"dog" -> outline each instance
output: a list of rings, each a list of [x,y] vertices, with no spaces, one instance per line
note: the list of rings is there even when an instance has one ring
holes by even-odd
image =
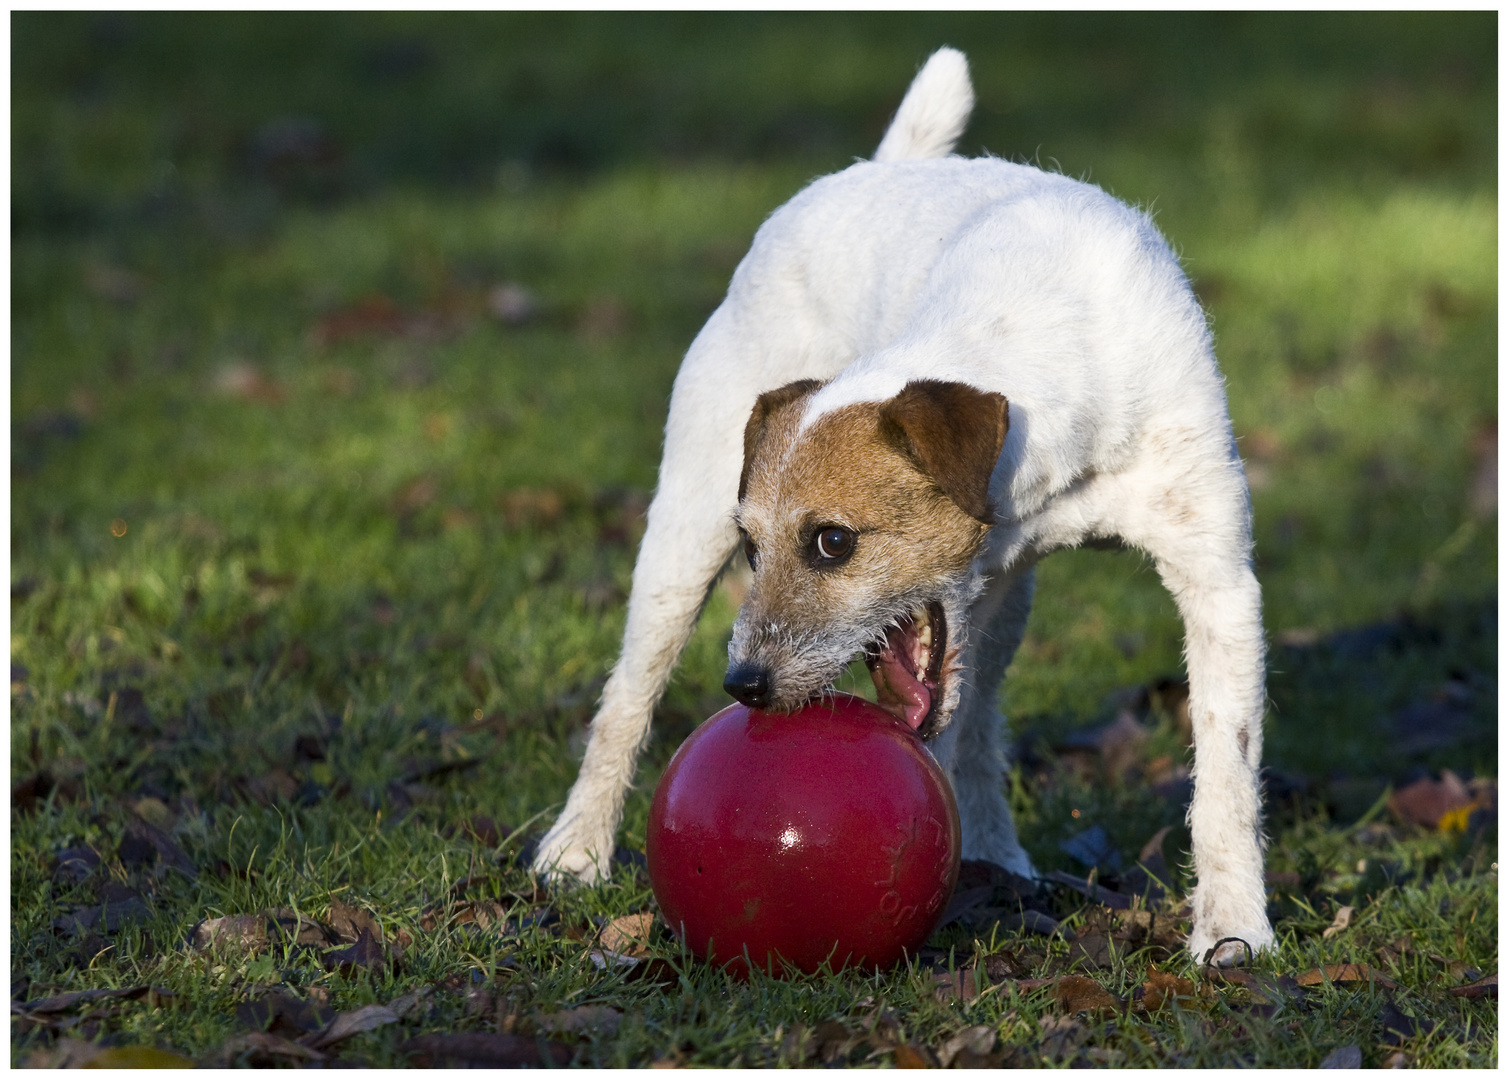
[[[1149,218],[1090,185],[1003,159],[951,156],[975,102],[964,55],[945,47],[920,69],[872,159],[813,182],[768,218],[733,276],[726,298],[691,344],[673,386],[661,471],[633,578],[621,655],[605,686],[577,782],[535,855],[535,870],[562,880],[602,878],[653,709],[718,574],[742,548],[754,574],[733,628],[725,688],[745,705],[782,713],[826,692],[857,655],[867,659],[881,704],[919,732],[950,779],[960,812],[964,854],[1033,877],[1004,796],[1004,719],[996,709],[997,688],[1025,632],[1040,557],[1071,546],[1131,546],[1150,556],[1183,618],[1196,761],[1189,818],[1196,880],[1189,950],[1199,959],[1229,965],[1273,942],[1265,904],[1259,787],[1265,673],[1260,589],[1251,564],[1251,503],[1206,320],[1178,261]]]

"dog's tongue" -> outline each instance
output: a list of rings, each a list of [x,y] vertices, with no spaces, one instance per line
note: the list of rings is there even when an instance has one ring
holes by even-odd
[[[894,628],[888,631],[886,643],[869,663],[870,670],[880,706],[903,720],[914,730],[918,729],[928,715],[931,705],[931,693],[915,672],[912,662],[913,651],[906,639],[908,631]]]

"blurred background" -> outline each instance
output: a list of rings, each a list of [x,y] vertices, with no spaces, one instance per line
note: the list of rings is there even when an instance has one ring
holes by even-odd
[[[596,694],[616,652],[630,573],[676,365],[765,216],[809,180],[871,153],[917,66],[943,43],[969,54],[980,106],[960,146],[1080,177],[1151,211],[1181,256],[1210,315],[1253,490],[1259,567],[1272,646],[1269,796],[1356,818],[1385,790],[1451,767],[1464,777],[1496,770],[1497,30],[1495,14],[460,15],[19,13],[12,16],[12,753],[16,766],[173,798],[392,799],[393,762],[415,747],[487,758],[491,767],[430,797],[521,821],[564,796]],[[1018,812],[1047,818],[1048,781],[1067,760],[1085,777],[1143,780],[1177,806],[1188,777],[1180,725],[1181,628],[1156,576],[1140,555],[1069,552],[1044,564],[1030,635],[1002,696],[1022,742]],[[695,722],[721,705],[725,639],[740,590],[734,579],[716,592],[660,714],[644,786]],[[154,748],[139,753],[119,725],[98,724],[125,688],[136,692]],[[1136,849],[1162,804],[1135,819],[1105,816],[1112,839]],[[1041,864],[1062,860],[1068,821],[1037,831]],[[630,845],[646,811],[642,790],[628,808]]]

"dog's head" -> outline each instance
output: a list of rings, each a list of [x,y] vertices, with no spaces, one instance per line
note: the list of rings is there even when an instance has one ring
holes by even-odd
[[[866,655],[881,704],[928,738],[944,728],[958,702],[958,662],[969,604],[981,588],[970,568],[993,519],[987,490],[1008,426],[1005,398],[954,382],[914,381],[890,400],[843,405],[802,425],[809,398],[821,384],[804,380],[761,395],[747,424],[737,519],[755,578],[734,626],[725,689],[747,705],[788,712],[830,687],[857,653]]]

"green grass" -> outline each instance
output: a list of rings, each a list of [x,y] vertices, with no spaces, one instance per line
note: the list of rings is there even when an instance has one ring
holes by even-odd
[[[428,1008],[341,1045],[347,1060],[401,1065],[397,1044],[422,1032],[539,1028],[553,1011],[596,1002],[624,1011],[618,1031],[571,1044],[581,1064],[770,1064],[800,1056],[802,1030],[891,1010],[902,1041],[933,1048],[961,1027],[990,1025],[1009,1064],[1041,1061],[1048,991],[1012,989],[944,1005],[925,969],[740,985],[692,964],[669,989],[599,973],[567,930],[645,907],[648,881],[624,867],[611,886],[550,898],[558,923],[514,935],[424,924],[423,913],[464,877],[477,895],[532,894],[512,855],[566,795],[598,689],[616,653],[643,497],[653,486],[670,379],[761,220],[809,179],[871,151],[915,64],[945,41],[970,53],[981,105],[964,145],[1061,169],[1153,209],[1207,302],[1254,491],[1258,565],[1273,650],[1266,760],[1289,784],[1270,806],[1270,871],[1300,878],[1272,896],[1281,945],[1258,969],[1294,975],[1322,963],[1369,962],[1401,984],[1389,1000],[1422,1023],[1403,1051],[1419,1066],[1496,1065],[1495,1005],[1446,995],[1465,967],[1497,969],[1496,835],[1353,826],[1384,790],[1428,769],[1496,777],[1497,521],[1472,495],[1497,396],[1496,60],[1492,16],[134,16],[22,14],[13,18],[11,643],[13,784],[46,771],[58,790],[11,820],[12,996],[148,983],[174,990],[173,1008],[132,1000],[70,1032],[204,1056],[243,1027],[234,1010],[271,985],[320,989],[343,1011],[478,971],[492,1004],[437,989]],[[1174,607],[1142,557],[1069,551],[1045,562],[1028,639],[1002,691],[1008,713],[1043,743],[1113,716],[1117,692],[1182,672]],[[1223,988],[1179,1011],[1082,1021],[1065,1056],[1105,1064],[1314,1066],[1330,1049],[1355,1043],[1371,1066],[1389,1055],[1378,992],[1338,984],[1254,1014],[1248,990]],[[1058,843],[1097,823],[1128,858],[1164,823],[1177,885],[1184,886],[1179,807],[1140,783],[1085,783],[1044,751],[1014,775],[1013,800],[1040,868],[1077,868]],[[207,956],[185,944],[200,919],[287,906],[326,919],[332,897],[362,905],[410,945],[383,974],[327,972],[307,949]],[[628,805],[622,842],[640,848],[654,779],[695,722],[719,706],[732,595],[716,590],[673,682]],[[200,869],[194,880],[115,859],[132,807],[157,815]],[[60,915],[96,903],[105,877],[138,890],[151,918],[91,942],[53,929]],[[953,926],[933,941],[965,966],[1002,947],[1028,953],[1035,974],[1065,971],[1065,945]],[[1404,750],[1392,718],[1447,691],[1467,695],[1450,732]],[[527,285],[539,310],[523,327],[487,315],[487,292],[505,280]],[[1153,954],[1143,948],[1092,974],[1121,998],[1140,985]],[[342,336],[335,319],[380,295],[405,319]],[[80,885],[56,874],[58,852],[84,843],[105,855],[105,867]],[[499,851],[456,829],[479,814],[522,830]],[[13,1024],[13,1062],[51,1044],[53,1030]],[[1060,894],[1056,910],[1081,929],[1096,913]],[[1323,938],[1337,907],[1357,907],[1354,928]],[[1168,717],[1149,745],[1184,753]],[[477,765],[404,782],[416,769],[465,760]],[[1336,633],[1387,623],[1370,645]]]

